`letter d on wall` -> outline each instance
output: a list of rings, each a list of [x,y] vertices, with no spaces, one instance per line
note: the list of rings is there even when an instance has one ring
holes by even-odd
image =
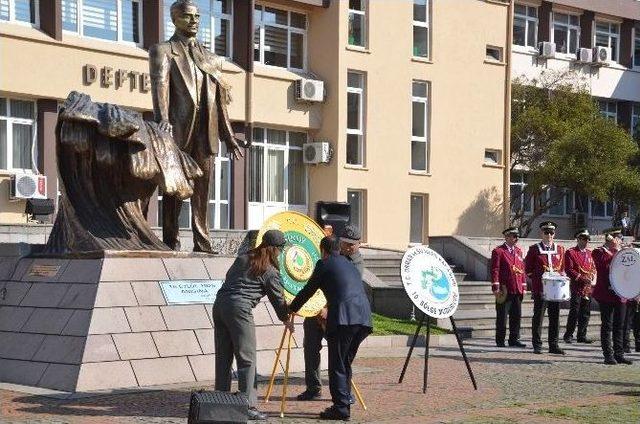
[[[83,68],[83,73],[84,85],[90,85],[94,83],[97,79],[97,69],[94,65],[86,64]]]

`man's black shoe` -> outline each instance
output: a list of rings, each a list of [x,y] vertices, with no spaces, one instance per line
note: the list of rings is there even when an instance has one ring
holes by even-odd
[[[341,413],[332,406],[328,408],[324,411],[320,413],[320,419],[327,420],[333,420],[350,421],[350,417],[349,415],[345,415]]]
[[[526,346],[526,344],[519,341],[514,341],[516,342],[509,342],[509,346],[512,347],[525,348]]]
[[[570,336],[564,336],[563,338],[564,342],[568,344],[572,344],[573,342],[573,338]]]
[[[267,420],[267,415],[264,413],[259,411],[254,407],[248,409],[248,418],[249,420],[258,421],[263,421]]]
[[[586,338],[581,338],[577,339],[577,343],[588,344],[593,344],[594,342],[593,340],[585,337]]]
[[[297,396],[297,400],[304,401],[308,401],[317,399],[321,398],[321,391],[312,391],[306,390]]]
[[[349,397],[349,404],[351,405],[355,404],[356,400],[353,395],[354,394],[350,394]]]
[[[541,347],[534,347],[534,354],[542,354],[542,350]]]
[[[640,352],[640,344],[636,344],[635,348],[635,352]]]
[[[630,346],[625,346],[623,349],[624,353],[631,353],[631,349]]]
[[[549,352],[550,354],[554,354],[565,355],[565,351],[560,348],[558,347],[560,346],[554,346],[549,348]]]
[[[612,357],[608,356],[606,356],[604,360],[604,363],[608,365],[617,365],[617,361]]]
[[[619,364],[623,364],[630,365],[633,363],[632,361],[627,359],[623,356],[621,355],[617,355],[619,356],[614,356],[615,361]]]
[[[503,342],[496,342],[496,346],[499,347],[505,347],[505,343]]]

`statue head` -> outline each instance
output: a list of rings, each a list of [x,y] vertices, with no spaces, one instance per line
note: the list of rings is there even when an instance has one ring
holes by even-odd
[[[195,37],[199,28],[200,16],[197,4],[191,0],[176,0],[170,7],[170,15],[177,32],[188,37]]]

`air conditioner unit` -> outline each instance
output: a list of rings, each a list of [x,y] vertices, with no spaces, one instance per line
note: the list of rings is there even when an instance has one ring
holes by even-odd
[[[324,82],[319,80],[303,79],[296,80],[295,85],[295,92],[296,100],[300,101],[315,102],[324,102]]]
[[[572,223],[574,228],[576,229],[585,228],[587,225],[587,214],[583,212],[577,212],[573,214],[572,215]]]
[[[552,42],[541,42],[539,43],[538,44],[538,53],[539,57],[546,58],[555,58],[556,48],[556,44]]]
[[[39,175],[27,173],[17,173],[11,177],[10,197],[13,199],[47,199],[47,177],[43,175]]]
[[[597,46],[593,48],[593,62],[602,65],[608,65],[611,60],[611,49],[608,47]]]
[[[580,48],[577,54],[577,58],[578,62],[585,63],[592,63],[593,61],[593,50],[589,48]]]
[[[313,142],[311,143],[305,143],[303,146],[303,163],[309,164],[328,163],[331,158],[331,148],[329,142]]]

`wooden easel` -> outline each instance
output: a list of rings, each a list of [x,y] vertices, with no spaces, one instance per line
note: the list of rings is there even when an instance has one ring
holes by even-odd
[[[283,348],[285,339],[288,332],[287,354],[284,372],[285,372],[284,377],[280,409],[280,417],[284,419],[288,380],[290,361],[292,333],[287,327],[285,327],[283,333],[273,366],[269,384],[265,397],[265,403],[268,403],[272,392],[275,379],[275,375],[280,356]],[[367,407],[358,388],[352,379],[351,384],[360,405],[367,411]],[[293,325],[294,315],[291,316],[291,325]]]
[[[430,317],[423,313],[421,317],[415,333],[398,382],[400,384],[403,380],[405,374],[414,348],[416,344],[418,336],[426,318],[426,334],[424,363],[423,378],[423,393],[427,392],[428,367],[430,334],[431,325]],[[463,346],[462,340],[459,334],[453,317],[451,315],[450,321],[459,347],[475,391],[477,388],[477,384]]]

